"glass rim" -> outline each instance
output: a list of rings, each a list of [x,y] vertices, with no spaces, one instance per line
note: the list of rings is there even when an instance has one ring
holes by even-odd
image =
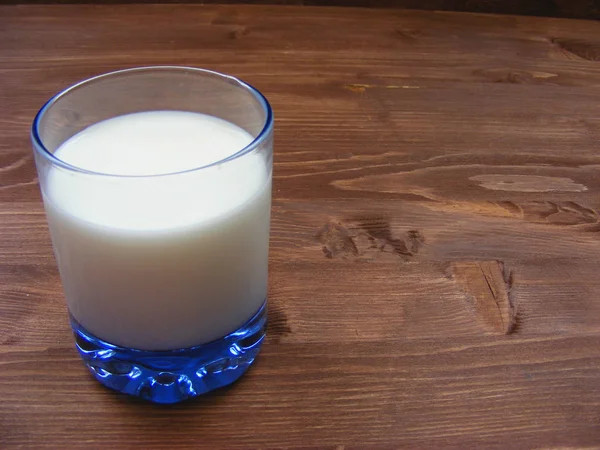
[[[150,178],[176,175],[190,173],[216,166],[241,157],[251,152],[262,144],[272,132],[274,122],[272,109],[267,99],[258,89],[236,77],[212,70],[188,66],[166,65],[158,65],[156,66],[144,66],[118,70],[105,73],[87,78],[75,83],[60,91],[49,99],[38,111],[33,121],[31,129],[31,137],[36,153],[43,157],[52,164],[73,172],[77,172],[92,175],[121,178]],[[193,72],[198,74],[213,76],[236,85],[250,93],[262,107],[266,115],[264,126],[258,134],[249,144],[231,155],[208,164],[179,171],[147,175],[112,174],[84,169],[67,163],[54,155],[43,143],[39,133],[40,123],[46,112],[59,100],[79,88],[104,78],[138,72],[168,71]]]

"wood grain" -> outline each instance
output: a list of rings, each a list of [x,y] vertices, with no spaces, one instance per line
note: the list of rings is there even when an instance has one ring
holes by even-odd
[[[330,6],[344,7],[395,8],[450,11],[504,14],[511,14],[588,19],[600,19],[600,6],[596,0],[451,0],[103,0],[102,3],[115,3],[119,4],[136,3],[189,3],[218,4],[258,4],[281,5]],[[4,0],[4,3],[23,4],[72,4],[99,3],[98,0]]]
[[[0,275],[0,447],[5,448],[346,448],[596,448],[600,443],[600,155],[600,75],[598,57],[600,24],[595,22],[467,14],[300,7],[176,5],[131,5],[25,6],[0,6]],[[74,350],[35,175],[28,136],[32,116],[51,94],[82,78],[114,69],[151,64],[181,64],[205,67],[238,75],[268,95],[276,114],[274,193],[270,267],[270,322],[267,342],[255,366],[237,385],[173,408],[150,405],[103,390],[85,371]]]

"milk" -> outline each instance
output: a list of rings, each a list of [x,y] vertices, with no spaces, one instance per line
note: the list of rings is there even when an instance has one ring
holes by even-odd
[[[91,333],[112,344],[146,350],[166,350],[191,347],[217,339],[239,328],[258,310],[266,298],[271,181],[270,166],[264,154],[254,151],[226,162],[195,170],[229,157],[251,143],[253,137],[237,126],[214,117],[188,112],[156,111],[121,116],[95,124],[67,140],[54,154],[57,158],[82,170],[76,171],[54,166],[49,171],[43,193],[52,239],[69,309],[74,318]]]

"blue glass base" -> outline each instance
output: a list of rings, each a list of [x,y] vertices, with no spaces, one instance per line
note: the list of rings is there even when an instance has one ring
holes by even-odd
[[[245,324],[237,330],[222,338],[212,342],[191,348],[169,351],[147,351],[125,348],[113,345],[98,338],[88,332],[71,316],[71,321],[77,348],[83,360],[99,382],[108,387],[120,392],[140,397],[152,402],[165,404],[176,403],[233,383],[246,371],[253,362],[265,337],[267,318],[266,301],[257,313]]]

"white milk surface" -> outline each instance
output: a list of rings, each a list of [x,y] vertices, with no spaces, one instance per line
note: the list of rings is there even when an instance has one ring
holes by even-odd
[[[147,350],[166,350],[191,347],[217,339],[239,328],[257,311],[266,298],[271,187],[271,175],[263,154],[251,153],[224,163],[197,170],[189,170],[219,161],[236,153],[252,141],[252,137],[238,126],[214,117],[189,112],[157,111],[121,116],[95,124],[67,140],[55,153],[57,158],[81,169],[113,176],[70,171],[54,166],[48,174],[43,193],[54,248],[70,313],[91,333],[113,344]]]

